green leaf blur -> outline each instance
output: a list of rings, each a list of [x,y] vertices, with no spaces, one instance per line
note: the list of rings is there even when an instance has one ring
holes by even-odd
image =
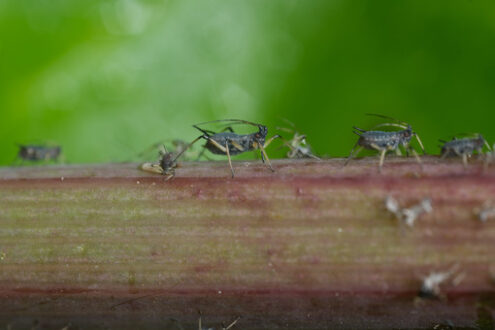
[[[323,0],[234,0],[176,1],[154,0],[0,0],[0,164],[11,164],[17,152],[16,144],[53,142],[62,146],[67,163],[125,161],[157,141],[178,138],[188,141],[199,135],[190,125],[198,122],[226,118],[238,118],[267,124],[270,135],[277,133],[274,127],[287,125],[280,118],[290,119],[304,133],[317,153],[330,156],[346,156],[357,139],[350,129],[354,125],[367,129],[378,121],[364,113],[380,113],[409,122],[422,138],[428,152],[438,153],[438,138],[448,139],[459,132],[481,132],[491,144],[495,138],[493,129],[495,101],[495,1],[441,0],[437,1]],[[275,158],[283,156],[284,152],[274,143],[267,152]]]

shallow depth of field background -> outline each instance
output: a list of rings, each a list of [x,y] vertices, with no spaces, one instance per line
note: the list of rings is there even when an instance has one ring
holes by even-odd
[[[226,118],[240,118],[266,124],[273,135],[277,126],[286,126],[279,118],[291,119],[307,137],[317,153],[332,156],[346,156],[356,140],[350,129],[353,125],[368,128],[379,121],[363,115],[368,112],[385,114],[410,122],[423,139],[429,153],[438,153],[438,138],[447,139],[456,133],[481,131],[491,144],[495,138],[495,2],[471,0],[418,1],[276,0],[223,1],[171,0],[0,0],[0,164],[11,164],[17,152],[16,143],[35,143],[52,142],[62,145],[67,163],[126,161],[156,141],[176,138],[191,140],[199,134],[190,126],[197,122]],[[267,152],[274,158],[283,156],[275,143]]]

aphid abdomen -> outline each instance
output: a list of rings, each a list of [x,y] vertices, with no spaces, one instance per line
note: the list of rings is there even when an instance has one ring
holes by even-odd
[[[230,155],[236,155],[242,153],[246,151],[253,150],[253,147],[249,144],[252,139],[251,134],[243,135],[239,135],[234,133],[228,132],[223,132],[212,135],[205,145],[204,147],[214,154],[223,155],[227,153],[220,149],[210,140],[212,140],[219,144],[220,146],[225,147],[226,144],[228,144],[229,150]]]
[[[363,133],[358,141],[359,145],[367,149],[380,150],[393,150],[397,149],[400,141],[400,135],[397,134],[397,132],[368,131],[367,131]]]
[[[31,161],[52,160],[56,160],[59,156],[61,152],[61,147],[49,147],[33,145],[28,145],[26,146],[20,146],[20,151],[19,149],[18,157],[24,160]]]

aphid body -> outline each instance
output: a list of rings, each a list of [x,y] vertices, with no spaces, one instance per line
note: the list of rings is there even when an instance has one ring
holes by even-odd
[[[444,143],[441,150],[442,155],[441,156],[442,159],[448,156],[457,156],[462,157],[463,162],[464,166],[467,166],[467,159],[476,151],[479,155],[483,155],[483,147],[486,146],[490,151],[491,149],[486,141],[481,134],[475,134],[475,138],[464,138],[458,139],[454,137],[451,141],[440,141]]]
[[[176,160],[180,155],[176,155],[172,152],[168,152],[164,146],[159,152],[160,158],[159,163],[145,163],[141,164],[139,168],[144,171],[152,173],[161,174],[166,176],[166,181],[174,177],[175,175],[175,170],[177,166]]]
[[[312,153],[311,148],[306,141],[306,136],[298,133],[299,132],[294,132],[294,137],[287,143],[290,149],[287,153],[287,157],[291,159],[304,158],[308,158],[321,159]]]
[[[226,147],[228,147],[229,153],[231,155],[236,155],[244,152],[258,149],[260,145],[264,145],[267,133],[267,129],[265,126],[261,126],[258,132],[254,133],[241,135],[231,132],[222,132],[209,135],[206,131],[202,131],[199,127],[193,126],[204,133],[205,135],[206,143],[204,147],[214,154],[221,155],[227,155]],[[224,148],[219,148],[220,145]]]
[[[59,146],[30,145],[19,145],[19,151],[17,157],[25,161],[31,161],[36,162],[34,161],[53,160],[57,160],[61,153],[61,147]]]
[[[280,137],[278,134],[266,140],[268,130],[266,126],[242,120],[232,119],[228,119],[226,120],[218,120],[192,125],[203,134],[191,142],[185,150],[191,146],[197,141],[201,139],[207,140],[206,141],[204,148],[217,155],[227,155],[232,175],[234,178],[234,172],[231,160],[231,155],[235,155],[243,153],[247,151],[260,150],[262,161],[267,163],[270,170],[274,171],[264,149],[276,138]],[[258,131],[250,134],[236,134],[231,127],[227,127],[227,131],[217,133],[198,127],[201,125],[215,122],[229,122],[235,124],[246,124],[258,127]]]
[[[396,131],[387,131],[369,130],[369,131],[355,127],[353,133],[359,136],[359,138],[346,161],[344,166],[363,149],[375,150],[380,152],[379,171],[381,171],[386,153],[389,151],[394,151],[399,155],[401,154],[399,148],[400,146],[404,147],[407,155],[411,151],[421,165],[419,157],[415,150],[410,145],[411,139],[415,136],[424,154],[424,148],[421,141],[410,125],[402,122],[400,123],[386,123],[375,126],[375,128],[385,126],[390,126],[402,128],[402,130]],[[385,118],[389,118],[379,115],[369,114]]]
[[[311,158],[319,160],[321,159],[312,153],[311,146],[307,143],[306,139],[306,135],[300,133],[296,131],[294,124],[286,119],[282,119],[289,124],[293,128],[277,127],[278,131],[279,130],[294,134],[291,140],[286,141],[284,138],[284,145],[291,149],[287,153],[287,157],[290,159]]]

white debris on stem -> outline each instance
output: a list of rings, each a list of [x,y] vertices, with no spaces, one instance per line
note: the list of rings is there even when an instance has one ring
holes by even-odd
[[[432,203],[430,198],[425,198],[418,204],[412,206],[408,208],[401,208],[398,202],[395,198],[391,196],[387,196],[385,200],[385,206],[388,211],[395,215],[396,218],[400,221],[411,227],[415,224],[414,223],[418,217],[425,213],[429,213],[433,211]]]

